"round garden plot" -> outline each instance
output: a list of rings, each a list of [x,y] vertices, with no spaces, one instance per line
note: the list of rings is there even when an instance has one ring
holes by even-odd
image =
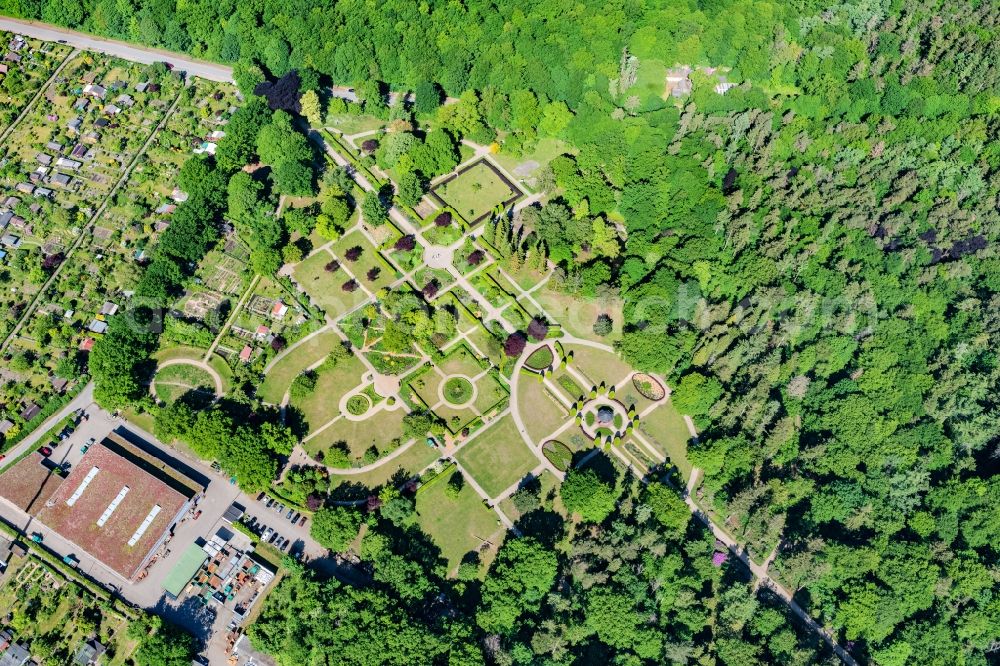
[[[476,396],[476,389],[475,385],[470,378],[462,375],[452,375],[440,384],[439,393],[442,400],[451,405],[457,407],[463,406],[473,401]]]
[[[635,373],[632,378],[633,387],[644,397],[650,400],[655,401],[661,400],[665,395],[665,390],[658,380],[650,375],[645,373]]]
[[[590,439],[622,436],[625,432],[625,428],[631,421],[628,410],[620,401],[606,398],[593,399],[585,404],[580,412],[582,416],[580,427]]]
[[[363,394],[360,394],[349,397],[346,404],[347,410],[351,415],[360,416],[366,413],[371,407],[371,402],[367,396]]]

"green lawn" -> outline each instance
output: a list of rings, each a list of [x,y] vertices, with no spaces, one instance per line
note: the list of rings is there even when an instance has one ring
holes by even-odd
[[[446,492],[451,471],[416,496],[416,507],[420,526],[441,550],[442,556],[448,560],[448,571],[452,574],[456,571],[464,556],[471,551],[477,551],[486,541],[498,545],[505,532],[496,513],[485,506],[481,498],[467,482],[457,497],[451,499]]]
[[[357,281],[373,292],[381,288],[389,286],[396,278],[396,272],[383,259],[378,251],[361,231],[356,230],[347,234],[337,241],[331,248],[332,252],[338,257],[342,266],[347,268],[354,276]],[[355,261],[348,261],[344,255],[352,248],[362,248],[361,256]],[[368,279],[368,273],[373,269],[377,269],[378,275],[375,280]]]
[[[518,406],[522,415],[531,415],[524,418],[526,428],[532,441],[539,444],[546,439],[558,428],[563,425],[573,417],[550,392],[548,388],[533,377],[523,375],[518,378]]]
[[[496,173],[486,165],[479,163],[452,180],[435,190],[442,199],[470,222],[490,211],[498,204],[518,193],[512,191]]]
[[[354,114],[347,113],[326,117],[327,126],[336,128],[348,135],[351,135],[372,130],[379,129],[384,126],[385,121],[374,116],[361,114]]]
[[[538,478],[539,493],[541,508],[554,511],[566,517],[566,511],[558,494],[557,489],[560,484],[559,480],[548,470],[544,470]],[[516,507],[512,498],[508,497],[501,502],[499,506],[502,512],[515,522],[521,518],[521,514]]]
[[[473,404],[474,408],[484,414],[509,395],[508,389],[502,384],[491,374],[487,374],[476,381],[477,391],[477,397]]]
[[[483,371],[478,359],[474,355],[466,346],[462,345],[453,349],[447,356],[444,361],[439,364],[440,369],[447,375],[459,374],[470,377],[474,377]]]
[[[414,392],[429,406],[435,405],[439,399],[438,389],[443,379],[440,374],[434,368],[430,368],[408,382],[408,386]]]
[[[391,479],[399,472],[404,472],[409,476],[417,474],[440,457],[440,451],[418,441],[402,454],[388,462],[370,471],[361,474],[339,475],[334,474],[331,479],[335,484],[338,480],[340,486],[351,485],[356,485],[371,489],[381,486]],[[310,450],[308,441],[305,449]]]
[[[522,478],[538,465],[539,461],[522,439],[511,416],[507,415],[498,422],[492,424],[457,454],[457,459],[491,497],[495,497]]]
[[[632,374],[633,369],[613,352],[608,352],[590,347],[570,345],[566,347],[566,352],[573,351],[573,358],[570,365],[587,377],[595,385],[605,382],[610,386],[619,382]]]
[[[433,410],[446,424],[448,428],[453,434],[457,434],[478,416],[470,407],[454,407],[445,402]]]
[[[264,381],[259,389],[258,394],[263,400],[272,404],[279,404],[294,378],[310,366],[318,362],[327,356],[336,344],[340,344],[340,339],[333,330],[322,332],[296,347],[273,366],[267,373]]]
[[[307,453],[311,455],[320,450],[326,451],[337,442],[345,442],[353,459],[358,460],[370,446],[374,446],[381,452],[388,452],[390,441],[402,437],[402,423],[406,410],[398,409],[393,411],[379,411],[363,421],[352,421],[345,418],[339,419],[323,430],[315,437],[304,442],[303,445]]]
[[[611,300],[606,303],[582,299],[577,293],[558,293],[543,287],[530,296],[568,332],[578,337],[604,343],[609,345],[621,337],[622,323],[622,303],[618,300]],[[613,328],[610,334],[602,337],[594,333],[593,327],[600,314],[606,314],[611,317]]]
[[[677,466],[685,480],[689,478],[692,466],[686,455],[687,445],[690,435],[682,415],[677,410],[669,400],[663,405],[655,409],[639,421],[639,429],[649,442],[668,458],[668,460]]]
[[[296,266],[294,273],[294,279],[309,295],[315,303],[334,319],[353,309],[368,299],[368,295],[360,288],[353,292],[343,291],[342,286],[352,279],[342,267],[332,272],[326,270],[326,266],[335,260],[334,256],[325,250],[316,253]],[[359,284],[365,282],[363,274],[358,280]]]
[[[313,391],[305,397],[291,400],[291,404],[300,411],[308,424],[311,433],[335,417],[338,413],[339,404],[342,396],[360,385],[366,366],[353,354],[345,358],[340,359],[332,369],[320,369],[317,374],[316,385]]]
[[[508,153],[501,152],[494,156],[495,161],[516,178],[531,180],[538,176],[540,170],[557,156],[568,153],[574,154],[578,151],[567,143],[559,139],[551,138],[543,138],[538,141],[533,151],[523,155],[514,156]]]
[[[191,387],[206,387],[214,390],[215,383],[213,379],[206,371],[199,367],[193,365],[183,364],[176,364],[158,370],[155,377],[157,383],[163,382],[169,384],[181,384]]]

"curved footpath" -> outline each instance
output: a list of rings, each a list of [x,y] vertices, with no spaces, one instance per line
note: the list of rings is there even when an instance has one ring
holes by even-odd
[[[204,371],[211,376],[215,385],[215,391],[216,395],[221,397],[224,392],[223,388],[224,384],[220,374],[206,362],[192,359],[177,358],[168,360],[158,364],[157,373],[164,368],[176,365],[189,365]],[[150,390],[153,391],[153,385],[155,382],[155,374],[154,379],[150,384]]]

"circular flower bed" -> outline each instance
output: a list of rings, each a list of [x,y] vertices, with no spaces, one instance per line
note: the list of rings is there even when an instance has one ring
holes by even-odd
[[[369,409],[371,405],[370,401],[367,396],[360,394],[349,398],[347,402],[347,409],[350,414],[357,416],[365,414]]]
[[[469,380],[463,377],[452,377],[445,382],[444,389],[444,396],[446,400],[454,405],[461,405],[466,403],[472,398],[473,392],[473,386]]]
[[[657,401],[662,399],[665,395],[665,390],[658,380],[650,375],[645,373],[637,373],[632,376],[632,381],[635,388],[642,396],[650,400]]]

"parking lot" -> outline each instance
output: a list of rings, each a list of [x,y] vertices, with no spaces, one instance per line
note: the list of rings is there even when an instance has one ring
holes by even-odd
[[[245,513],[241,522],[264,542],[271,544],[280,551],[307,560],[325,556],[327,552],[319,546],[309,537],[310,519],[280,502],[265,495],[245,507]]]

